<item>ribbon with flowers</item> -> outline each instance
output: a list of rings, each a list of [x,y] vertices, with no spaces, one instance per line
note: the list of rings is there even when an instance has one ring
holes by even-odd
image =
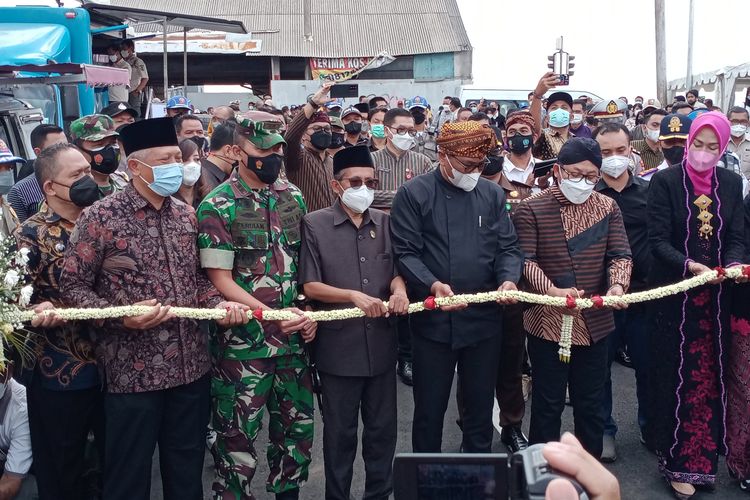
[[[655,300],[681,293],[705,285],[719,277],[726,277],[727,279],[750,278],[750,265],[726,269],[718,267],[708,272],[689,278],[677,283],[660,287],[650,290],[626,294],[619,296],[593,296],[589,298],[565,297],[555,297],[520,291],[496,291],[456,295],[449,297],[428,297],[424,301],[411,303],[408,308],[409,314],[434,310],[450,305],[487,303],[509,298],[521,302],[546,306],[564,308],[571,312],[593,308],[599,309],[621,304],[632,304]],[[136,316],[148,313],[153,309],[149,306],[132,305],[94,309],[58,309],[54,311],[61,318],[67,320],[98,320]],[[351,308],[323,311],[305,311],[304,315],[317,322],[333,321],[365,317],[365,312],[358,308]],[[205,309],[181,307],[171,307],[170,312],[178,317],[199,320],[218,320],[224,318],[226,311],[222,309]],[[30,321],[37,314],[30,310],[23,310],[17,308],[0,310],[0,334],[7,335],[4,325],[18,325]],[[573,320],[574,314],[563,314],[559,354],[561,361],[569,362],[571,355]],[[287,310],[267,310],[258,309],[248,312],[255,321],[280,321],[296,319],[297,314]],[[49,314],[48,310],[41,314]]]

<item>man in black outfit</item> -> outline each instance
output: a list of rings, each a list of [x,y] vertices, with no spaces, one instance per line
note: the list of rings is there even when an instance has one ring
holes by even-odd
[[[399,270],[406,282],[410,300],[423,300],[429,296],[449,297],[457,293],[472,293],[498,290],[514,290],[520,277],[523,258],[506,206],[502,187],[480,178],[488,153],[497,142],[491,128],[474,122],[445,124],[438,139],[440,168],[406,182],[396,194],[392,209],[391,226],[393,245]],[[464,401],[463,430],[463,450],[470,453],[487,453],[491,451],[493,428],[491,419],[497,370],[500,339],[498,328],[502,323],[502,308],[495,304],[476,305],[467,309],[467,304],[455,304],[436,311],[413,314],[410,319],[412,331],[414,398],[415,404],[412,438],[414,452],[441,452],[443,418],[449,401],[455,369],[457,365]]]

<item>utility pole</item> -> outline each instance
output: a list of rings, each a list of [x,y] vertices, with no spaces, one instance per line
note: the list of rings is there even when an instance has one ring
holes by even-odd
[[[654,0],[655,16],[655,32],[656,54],[656,68],[657,90],[657,97],[663,105],[667,105],[667,88],[666,65],[665,16],[665,7],[664,0]]]
[[[693,84],[692,79],[693,48],[694,17],[694,0],[689,0],[689,21],[688,42],[687,47],[688,51],[687,70],[685,89],[686,92],[691,89]]]

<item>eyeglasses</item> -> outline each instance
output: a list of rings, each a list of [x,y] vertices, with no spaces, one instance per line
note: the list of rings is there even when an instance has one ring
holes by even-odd
[[[490,164],[490,160],[488,158],[484,158],[481,163],[477,164],[468,165],[462,162],[455,157],[452,157],[454,161],[460,165],[465,171],[465,173],[471,173],[477,171],[481,171]]]
[[[401,126],[397,128],[391,127],[387,127],[390,129],[396,132],[397,135],[404,135],[408,133],[412,137],[416,136],[417,132],[418,131],[414,128],[409,128]]]
[[[355,189],[360,187],[364,184],[368,189],[377,189],[379,185],[379,179],[371,178],[364,179],[364,180],[359,177],[352,177],[350,178],[342,178],[340,182],[346,181],[349,182],[350,186]]]
[[[561,172],[565,172],[567,179],[574,183],[578,183],[582,181],[589,185],[593,186],[597,184],[601,178],[601,175],[598,174],[594,175],[574,177],[563,167],[560,167]]]
[[[311,127],[313,133],[317,132],[322,131],[329,133],[333,132],[331,126],[323,126],[315,125]]]

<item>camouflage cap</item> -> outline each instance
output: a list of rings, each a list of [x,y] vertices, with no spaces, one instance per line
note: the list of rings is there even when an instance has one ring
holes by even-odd
[[[330,119],[330,123],[332,127],[336,127],[341,129],[343,130],[344,129],[344,125],[340,117],[335,116],[331,116]]]
[[[73,142],[80,140],[92,141],[92,142],[101,140],[107,137],[120,135],[114,129],[114,122],[110,116],[99,114],[95,114],[82,117],[71,123],[70,128],[70,137]]]
[[[249,111],[236,116],[237,124],[236,129],[237,133],[248,139],[254,145],[260,149],[269,149],[279,144],[286,144],[281,134],[283,128],[283,124],[278,116],[269,113],[258,111]]]

